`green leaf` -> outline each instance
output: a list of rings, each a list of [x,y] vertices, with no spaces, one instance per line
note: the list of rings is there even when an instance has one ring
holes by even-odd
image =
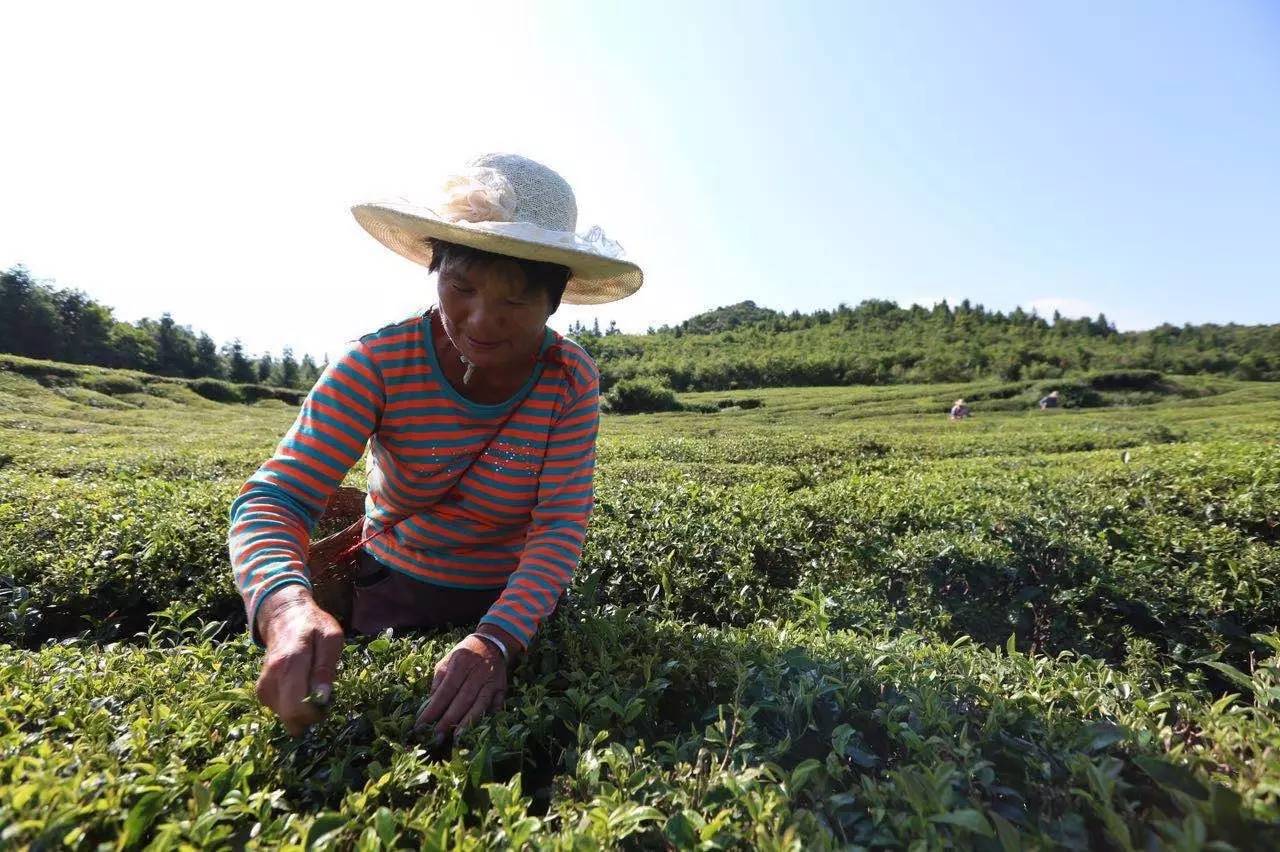
[[[1200,800],[1208,800],[1210,791],[1186,768],[1156,758],[1145,756],[1136,756],[1134,762],[1161,786],[1167,789],[1175,790]]]
[[[330,812],[323,812],[316,817],[308,829],[304,846],[309,849],[331,838],[329,836],[345,827],[348,819],[340,813]]]
[[[1114,744],[1126,739],[1126,732],[1124,728],[1107,721],[1099,721],[1090,725],[1085,729],[1082,735],[1086,742],[1085,751],[1090,754],[1099,752]]]
[[[118,848],[123,849],[131,848],[139,842],[163,806],[163,794],[155,791],[144,794],[131,808],[125,821]]]
[[[391,846],[395,837],[395,820],[393,815],[389,809],[385,806],[379,808],[375,815],[374,820],[375,829],[378,837],[385,846]]]
[[[38,785],[29,783],[21,785],[12,791],[10,800],[10,804],[14,811],[21,811],[31,798],[38,790]]]
[[[1019,831],[1009,820],[997,813],[993,812],[989,816],[995,827],[997,836],[1004,852],[1020,852],[1024,847]]]
[[[810,758],[800,763],[792,770],[790,778],[790,784],[792,795],[804,787],[809,778],[823,766],[817,759]]]
[[[691,820],[682,811],[671,816],[664,827],[663,832],[664,837],[677,849],[691,849],[697,846],[699,838],[695,827]]]
[[[1242,797],[1235,791],[1221,785],[1215,785],[1212,790],[1211,799],[1211,805],[1217,822],[1222,826],[1234,831],[1243,830],[1242,807]]]
[[[935,815],[929,818],[930,822],[946,824],[956,826],[986,837],[994,837],[995,833],[990,823],[984,815],[975,809],[962,809],[943,814]]]
[[[1259,633],[1255,633],[1251,635],[1255,639],[1268,645],[1278,654],[1280,654],[1280,633],[1273,633],[1269,634]]]
[[[1202,664],[1215,669],[1225,676],[1234,683],[1252,692],[1255,685],[1253,679],[1249,676],[1228,664],[1216,661],[1202,661]]]

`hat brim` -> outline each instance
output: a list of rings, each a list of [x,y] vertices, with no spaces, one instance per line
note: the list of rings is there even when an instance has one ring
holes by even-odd
[[[432,251],[427,239],[434,238],[497,254],[528,260],[561,264],[572,271],[562,299],[565,304],[604,304],[630,296],[643,286],[643,274],[639,266],[629,261],[607,257],[558,245],[552,245],[480,230],[434,217],[429,210],[381,203],[358,205],[352,208],[353,215],[363,228],[382,244],[404,257],[427,267],[432,261]]]

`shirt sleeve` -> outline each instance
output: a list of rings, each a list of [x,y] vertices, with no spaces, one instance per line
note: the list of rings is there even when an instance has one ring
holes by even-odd
[[[563,410],[551,433],[539,483],[538,495],[521,558],[502,593],[480,622],[503,628],[527,647],[541,623],[555,607],[578,565],[593,503],[593,480],[599,419],[599,376],[593,368],[584,388]]]
[[[243,599],[250,631],[257,640],[255,617],[259,607],[269,595],[290,584],[311,587],[306,560],[312,530],[323,514],[328,501],[361,455],[370,436],[376,431],[385,403],[385,387],[379,370],[365,343],[358,343],[327,367],[305,399],[298,416],[272,455],[247,481],[231,504],[228,542],[234,581]]]

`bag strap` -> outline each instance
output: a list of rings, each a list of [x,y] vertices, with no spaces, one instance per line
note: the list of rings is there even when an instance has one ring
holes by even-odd
[[[521,403],[516,401],[490,437],[482,447],[463,469],[454,483],[436,502],[443,502],[451,495],[474,465],[490,448],[519,408]],[[544,352],[534,355],[532,360],[535,365],[539,363],[559,367],[572,388],[573,376],[565,367],[560,343],[557,341]],[[358,553],[367,543],[392,530],[400,523],[408,518],[407,514],[390,525],[369,536],[363,538],[339,553],[335,563],[340,564]]]

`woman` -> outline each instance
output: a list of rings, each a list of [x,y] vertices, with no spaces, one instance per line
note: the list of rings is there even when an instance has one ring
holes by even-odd
[[[591,505],[599,390],[597,369],[583,350],[545,326],[560,303],[598,304],[623,298],[640,288],[643,275],[599,229],[575,235],[577,211],[572,189],[555,171],[522,156],[500,154],[483,156],[445,182],[441,198],[429,207],[373,203],[352,208],[357,221],[381,243],[437,274],[438,307],[362,337],[321,376],[274,455],[250,478],[232,504],[229,543],[232,565],[253,635],[267,649],[256,692],[295,736],[320,717],[312,693],[327,704],[343,642],[342,628],[313,598],[306,562],[310,533],[345,475],[369,446],[369,478],[352,625],[359,632],[472,624],[476,628],[436,666],[430,697],[416,723],[434,723],[441,738],[467,726],[503,702],[510,667],[554,608],[578,563]]]
[[[950,412],[950,420],[960,420],[970,416],[970,409],[963,398],[955,400]]]

